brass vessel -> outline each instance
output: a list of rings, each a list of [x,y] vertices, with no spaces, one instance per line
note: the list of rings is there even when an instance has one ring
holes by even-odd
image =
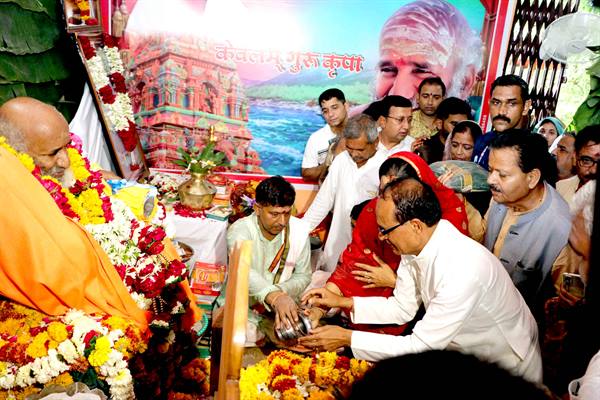
[[[190,179],[183,183],[178,188],[180,202],[184,205],[196,210],[201,210],[209,208],[216,193],[216,189],[214,185],[206,180],[206,174],[192,172]]]

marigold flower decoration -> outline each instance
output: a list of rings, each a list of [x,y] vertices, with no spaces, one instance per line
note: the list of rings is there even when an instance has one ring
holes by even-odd
[[[145,339],[139,329],[131,322],[119,317],[104,317],[89,315],[77,310],[71,310],[63,316],[47,316],[36,311],[6,300],[0,300],[0,383],[0,398],[6,398],[10,393],[19,398],[39,392],[44,386],[55,384],[67,385],[85,376],[93,381],[105,381],[108,385],[108,391],[112,399],[131,399],[133,394],[133,384],[127,364],[128,359],[134,354],[145,351]]]
[[[107,188],[103,182],[100,172],[90,170],[89,162],[73,144],[67,145],[67,151],[75,179],[74,185],[67,191],[54,177],[43,175],[39,167],[35,166],[33,159],[27,154],[18,152],[9,145],[4,137],[0,137],[0,145],[16,156],[49,193],[64,215],[78,221],[83,225],[92,224],[101,224],[109,222],[113,219]]]
[[[304,357],[284,350],[280,350],[272,353],[264,360],[241,371],[240,388],[242,400],[302,399],[319,400],[334,400],[337,392],[347,392],[350,387],[356,379],[361,379],[371,366],[368,362],[349,358],[330,352],[317,353],[312,357]]]
[[[147,310],[151,303],[150,299],[159,295],[165,286],[185,279],[186,267],[180,260],[168,260],[160,255],[164,246],[162,242],[166,235],[163,227],[139,222],[128,208],[121,202],[108,196],[108,190],[99,171],[91,171],[89,161],[82,155],[76,136],[72,134],[72,141],[67,150],[75,181],[69,190],[64,189],[56,179],[42,174],[29,155],[17,152],[6,141],[4,137],[0,137],[0,146],[4,147],[18,158],[50,194],[64,215],[80,222],[94,237],[107,254],[140,308]]]

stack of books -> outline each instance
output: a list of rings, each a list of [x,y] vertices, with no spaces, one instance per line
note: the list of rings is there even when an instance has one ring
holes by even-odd
[[[205,358],[210,356],[210,337],[212,318],[212,311],[216,300],[224,286],[226,267],[223,265],[207,263],[197,261],[194,265],[191,273],[190,286],[195,298],[195,302],[208,318],[208,328],[202,336],[196,346],[199,352],[199,356]]]
[[[232,212],[232,211],[231,207],[227,206],[219,205],[215,205],[207,211],[206,210],[206,214],[207,218],[213,219],[221,221],[227,221]]]

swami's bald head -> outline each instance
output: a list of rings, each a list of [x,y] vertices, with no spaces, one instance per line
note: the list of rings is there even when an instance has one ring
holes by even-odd
[[[20,97],[9,100],[0,107],[0,119],[12,126],[16,132],[20,133],[27,153],[33,158],[36,165],[40,167],[43,173],[61,179],[70,165],[66,147],[70,143],[69,126],[64,117],[53,107],[36,99],[25,97]]]

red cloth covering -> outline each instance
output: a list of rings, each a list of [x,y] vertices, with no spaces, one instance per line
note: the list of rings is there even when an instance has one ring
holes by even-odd
[[[378,265],[369,254],[365,254],[365,250],[369,249],[387,264],[395,272],[398,267],[401,257],[394,253],[390,245],[378,238],[379,232],[375,213],[377,198],[374,198],[366,205],[360,214],[353,231],[352,241],[343,252],[336,268],[328,281],[336,285],[345,297],[389,297],[393,295],[393,288],[364,288],[364,283],[355,279],[352,271],[362,269],[355,267],[356,262],[374,266]],[[408,152],[394,153],[390,158],[400,158],[406,161],[415,169],[422,180],[432,187],[441,205],[443,218],[449,221],[463,233],[467,235],[467,218],[463,203],[452,190],[442,185],[425,161],[416,154]],[[380,325],[352,324],[353,329],[399,335],[406,329],[406,325]]]

